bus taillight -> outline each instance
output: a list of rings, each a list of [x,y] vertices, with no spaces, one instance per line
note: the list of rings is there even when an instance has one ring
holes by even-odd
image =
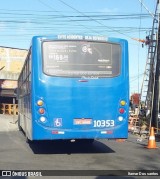
[[[126,105],[126,101],[122,100],[123,101],[120,101],[121,106],[125,106]]]
[[[42,100],[38,100],[37,103],[38,106],[42,106],[43,105],[43,101]]]
[[[44,114],[45,110],[42,108],[40,108],[39,111],[40,114]]]
[[[44,123],[46,122],[46,119],[43,115],[41,118],[40,116],[40,121]]]
[[[118,119],[119,121],[123,121],[125,119],[121,116],[119,116]]]
[[[123,108],[120,108],[119,111],[122,115],[125,111]]]

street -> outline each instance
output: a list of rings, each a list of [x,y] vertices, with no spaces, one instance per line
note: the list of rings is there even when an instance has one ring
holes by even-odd
[[[143,146],[147,146],[147,140],[137,141],[138,137],[134,135],[130,134],[128,139],[124,142],[118,142],[114,140],[97,140],[91,145],[84,145],[80,143],[73,143],[62,141],[48,141],[32,143],[26,143],[24,134],[17,130],[17,124],[11,124],[13,116],[6,116],[0,115],[0,156],[0,169],[3,170],[157,170],[160,168],[160,164],[159,160],[160,156],[160,149],[147,149]],[[160,142],[156,141],[157,146],[160,146]]]

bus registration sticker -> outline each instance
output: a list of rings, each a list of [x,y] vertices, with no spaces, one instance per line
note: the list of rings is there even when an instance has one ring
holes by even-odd
[[[74,119],[74,124],[77,125],[88,125],[92,124],[92,119],[88,118],[82,118],[78,119]]]
[[[62,125],[62,118],[54,118],[54,127],[61,127]]]

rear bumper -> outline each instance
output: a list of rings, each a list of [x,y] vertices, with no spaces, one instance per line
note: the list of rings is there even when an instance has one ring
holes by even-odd
[[[122,126],[120,130],[119,126],[118,128],[102,129],[90,129],[86,130],[86,129],[81,130],[75,129],[59,129],[43,127],[39,125],[36,125],[35,129],[34,127],[32,133],[32,138],[29,140],[48,140],[67,139],[106,139],[123,138],[128,138],[128,127],[124,126]]]

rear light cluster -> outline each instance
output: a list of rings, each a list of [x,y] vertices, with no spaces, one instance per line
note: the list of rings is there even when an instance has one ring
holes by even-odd
[[[124,105],[125,106],[126,105],[126,101],[122,100],[121,99],[120,104],[119,113],[121,114],[125,113]]]
[[[41,115],[45,114],[44,103],[42,100],[38,100],[37,103],[38,108],[39,106],[38,111],[38,113]],[[41,122],[45,123],[46,122],[46,118],[43,116],[41,116],[40,119]]]
[[[119,121],[123,121],[124,117],[120,115],[123,115],[125,112],[126,101],[122,100],[121,99],[120,104],[119,112],[120,116],[118,118]]]

